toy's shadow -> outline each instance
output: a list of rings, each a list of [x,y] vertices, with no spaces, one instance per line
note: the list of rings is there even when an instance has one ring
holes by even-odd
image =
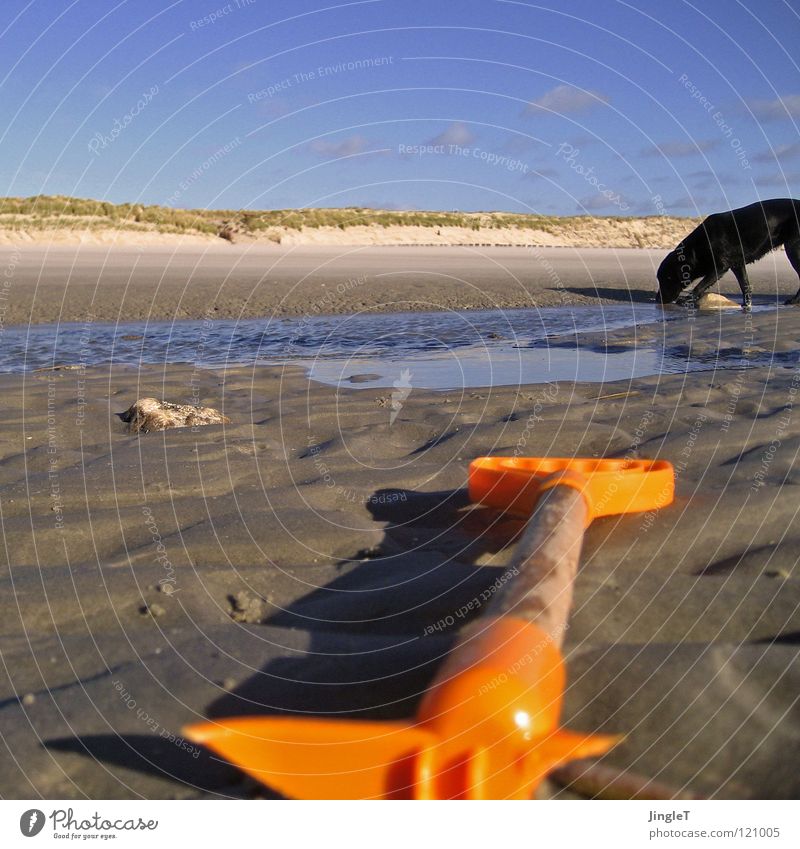
[[[303,655],[278,658],[206,709],[210,717],[271,713],[333,714],[377,718],[408,717],[452,644],[456,631],[478,612],[480,596],[497,578],[498,570],[476,564],[482,556],[508,546],[523,525],[486,508],[471,509],[465,491],[424,493],[402,490],[380,490],[367,503],[376,521],[389,521],[382,543],[374,550],[360,553],[360,558],[340,563],[342,574],[325,586],[314,590],[263,624],[305,630],[310,636],[310,647]]]
[[[389,522],[380,546],[339,564],[339,575],[324,587],[317,588],[261,624],[289,630],[300,629],[310,637],[306,651],[288,651],[211,704],[195,706],[210,718],[244,715],[296,714],[383,719],[409,717],[452,644],[456,633],[479,608],[480,595],[497,579],[499,569],[477,565],[483,555],[505,548],[521,530],[522,521],[504,518],[494,510],[471,507],[464,491],[424,493],[402,490],[379,490],[367,502],[375,521]],[[185,748],[149,735],[104,734],[48,740],[47,749],[80,754],[111,766],[139,772],[157,780],[170,779],[208,793],[236,797],[271,794],[267,789],[254,791],[252,782],[206,749]]]
[[[254,794],[253,783],[243,777],[240,772],[201,747],[196,747],[186,743],[184,748],[166,740],[151,735],[133,734],[122,735],[112,734],[98,734],[47,740],[47,750],[82,755],[104,764],[138,772],[160,780],[169,779],[202,791],[233,798],[251,798]],[[260,795],[272,795],[266,788]]]

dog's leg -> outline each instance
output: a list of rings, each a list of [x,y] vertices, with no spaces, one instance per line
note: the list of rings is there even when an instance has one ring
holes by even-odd
[[[752,288],[747,273],[746,268],[743,264],[742,266],[736,266],[731,269],[736,278],[742,292],[743,298],[743,306],[744,310],[749,311],[752,305]]]
[[[784,249],[790,263],[800,278],[800,238],[785,244]],[[794,305],[800,304],[800,288],[796,294],[784,303]]]
[[[725,270],[719,271],[715,270],[704,277],[695,287],[691,293],[691,299],[697,302],[705,293],[709,289],[714,285],[725,272]]]

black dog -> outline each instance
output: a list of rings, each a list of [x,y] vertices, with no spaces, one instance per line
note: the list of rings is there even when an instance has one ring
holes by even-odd
[[[692,291],[691,296],[696,302],[728,269],[733,270],[742,292],[744,309],[751,307],[751,287],[745,266],[759,259],[772,250],[782,245],[793,268],[800,275],[800,201],[791,199],[773,199],[755,203],[735,210],[710,215],[673,251],[664,258],[657,272],[659,287],[657,300],[663,303],[675,302],[682,291],[698,278],[702,278]],[[793,297],[786,304],[800,304],[800,289]]]

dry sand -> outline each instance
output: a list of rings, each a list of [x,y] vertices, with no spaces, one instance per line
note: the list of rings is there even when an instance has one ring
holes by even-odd
[[[179,737],[183,724],[208,716],[295,711],[381,718],[410,716],[464,618],[457,615],[500,575],[519,523],[467,504],[464,488],[469,458],[484,454],[662,457],[677,465],[677,500],[656,514],[599,520],[589,528],[566,647],[570,680],[564,718],[570,728],[628,734],[604,760],[700,794],[725,798],[797,798],[800,780],[793,758],[800,736],[800,628],[798,418],[800,311],[788,308],[745,316],[725,311],[578,339],[581,346],[610,353],[653,339],[711,365],[717,354],[735,368],[604,384],[542,384],[543,375],[530,374],[530,385],[440,392],[411,390],[392,424],[391,390],[311,384],[296,367],[194,372],[190,366],[66,370],[0,377],[5,410],[0,425],[0,503],[3,534],[0,729],[7,751],[0,777],[0,796],[11,798],[247,797],[265,792]],[[131,436],[119,416],[137,398],[147,396],[219,407],[231,424]],[[760,358],[758,367],[742,368],[747,356]],[[113,302],[117,280],[102,289]],[[575,336],[550,343],[574,347]]]
[[[579,248],[527,248],[427,247],[361,248],[224,246],[205,249],[36,247],[0,249],[0,322],[5,325],[50,322],[120,321],[291,316],[368,311],[455,310],[652,301],[656,290],[655,272],[665,252],[658,250]],[[758,296],[778,292],[782,299],[797,292],[797,277],[782,252],[774,253],[751,268],[750,276]],[[732,274],[723,279],[721,292],[735,297],[739,291]]]

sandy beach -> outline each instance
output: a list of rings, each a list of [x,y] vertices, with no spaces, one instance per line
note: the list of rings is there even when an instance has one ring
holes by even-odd
[[[605,383],[547,382],[547,374],[532,374],[520,386],[409,389],[393,421],[391,389],[370,387],[370,375],[339,388],[310,381],[296,364],[206,370],[183,364],[60,369],[0,377],[5,413],[0,424],[0,505],[4,542],[0,731],[8,749],[0,789],[3,798],[176,798],[265,796],[267,792],[181,737],[182,725],[207,717],[295,712],[379,718],[409,717],[466,617],[456,614],[497,579],[521,523],[468,503],[464,487],[469,459],[487,454],[664,458],[676,464],[676,501],[656,513],[598,520],[588,529],[566,648],[569,679],[564,720],[569,728],[627,735],[603,760],[699,795],[721,798],[797,798],[800,780],[791,757],[800,737],[798,498],[800,309],[778,308],[764,311],[687,314],[673,321],[548,340],[554,351],[576,347],[609,355],[655,341],[707,370]],[[234,247],[222,253],[120,252],[109,265],[104,250],[27,250],[18,256],[4,323],[191,317],[220,316],[305,315],[319,301],[335,312],[607,303],[653,298],[652,269],[662,252],[550,249],[538,258],[526,249],[247,250]],[[231,424],[131,436],[119,416],[135,399],[148,396],[221,408]],[[750,274],[761,300],[796,291],[796,278],[780,254],[763,261]],[[548,782],[541,795],[568,799],[571,794]],[[324,290],[345,290],[326,302]]]
[[[111,322],[216,318],[233,319],[355,313],[542,307],[581,304],[651,302],[655,293],[655,271],[664,255],[664,250],[533,247],[308,247],[215,246],[206,249],[149,247],[143,249],[47,246],[0,248],[2,325],[100,321]],[[797,277],[781,250],[766,257],[749,272],[757,295],[787,297],[797,292]],[[731,274],[720,283],[722,293],[733,297],[739,290]]]

